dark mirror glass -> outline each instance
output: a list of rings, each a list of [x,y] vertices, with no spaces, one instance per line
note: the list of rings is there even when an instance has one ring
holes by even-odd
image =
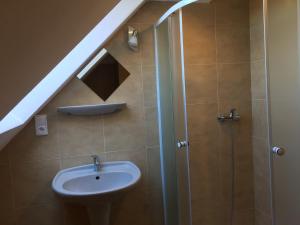
[[[104,49],[102,49],[94,59],[89,63],[87,65],[77,76],[84,83],[100,97],[105,101],[109,98],[114,91],[121,85],[130,74],[119,62]]]

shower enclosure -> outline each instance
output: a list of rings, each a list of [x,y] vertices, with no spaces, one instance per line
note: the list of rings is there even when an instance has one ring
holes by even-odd
[[[213,32],[217,28],[214,17],[202,24],[199,14],[206,10],[213,13],[214,5],[201,8],[211,1],[186,0],[188,1],[181,1],[168,10],[154,26],[156,59],[156,72],[159,128],[160,132],[160,147],[165,225],[240,225],[253,224],[253,191],[252,170],[251,115],[250,81],[249,77],[250,69],[249,63],[244,63],[244,58],[249,61],[247,54],[231,59],[216,59],[217,50],[209,46],[215,39],[219,34]],[[218,79],[217,70],[224,76],[228,76],[232,83],[228,93],[228,80]],[[237,73],[241,73],[241,77],[231,77],[231,73]],[[199,50],[199,45],[203,45],[202,41],[208,44]],[[196,51],[205,53],[205,58]],[[202,97],[203,92],[212,92]],[[247,44],[243,48],[249,51]],[[234,47],[228,51],[235,51]],[[237,112],[241,113],[240,118]],[[239,85],[244,85],[241,89]]]
[[[300,202],[299,161],[300,108],[299,99],[300,94],[299,39],[299,0],[282,1],[278,0],[250,0],[250,15],[241,9],[248,9],[242,4],[249,1],[233,1],[235,5],[231,8],[221,4],[230,4],[231,1],[218,1],[220,11],[208,6],[202,8],[195,4],[191,7],[186,5],[197,1],[183,0],[171,8],[159,21],[155,26],[156,65],[161,157],[165,218],[165,225],[272,225],[299,225]],[[227,20],[225,11],[232,8],[240,10],[236,15]],[[239,26],[231,26],[234,21]]]

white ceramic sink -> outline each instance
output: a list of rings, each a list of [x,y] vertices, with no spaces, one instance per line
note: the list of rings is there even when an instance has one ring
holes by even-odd
[[[93,197],[101,196],[117,192],[128,189],[134,185],[139,181],[141,177],[141,173],[138,167],[132,163],[128,161],[117,161],[115,162],[105,162],[101,164],[101,168],[99,172],[96,172],[93,164],[86,165],[67,169],[61,171],[57,174],[53,180],[52,185],[53,190],[59,195],[63,197],[86,197],[95,196]]]
[[[138,167],[134,164],[128,161],[116,161],[114,162],[105,162],[100,164],[100,170],[96,173],[94,164],[85,165],[62,170],[55,176],[52,182],[52,187],[59,197],[67,203],[72,203],[84,205],[86,206],[91,225],[110,225],[110,213],[112,202],[125,193],[124,191],[135,185],[141,179],[141,173]]]

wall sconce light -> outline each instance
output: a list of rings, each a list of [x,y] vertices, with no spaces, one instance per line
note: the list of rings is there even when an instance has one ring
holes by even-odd
[[[138,51],[139,49],[138,30],[133,27],[129,26],[128,29],[128,44],[130,49],[134,51]]]

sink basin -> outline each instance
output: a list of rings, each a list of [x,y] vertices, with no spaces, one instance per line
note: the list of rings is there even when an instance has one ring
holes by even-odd
[[[141,177],[140,169],[134,164],[128,161],[116,161],[114,162],[107,162],[101,163],[100,171],[96,172],[93,164],[85,165],[62,170],[55,176],[52,182],[52,187],[54,191],[65,203],[80,204],[86,206],[91,225],[109,225],[110,217],[110,213],[112,202],[123,195],[139,181]]]
[[[138,167],[132,163],[128,161],[118,161],[114,162],[105,162],[101,164],[101,168],[99,172],[94,171],[94,165],[92,164],[71,168],[63,170],[58,173],[53,180],[52,185],[53,190],[59,195],[63,197],[70,197],[101,196],[128,189],[133,186],[139,181],[141,177],[141,173]]]

